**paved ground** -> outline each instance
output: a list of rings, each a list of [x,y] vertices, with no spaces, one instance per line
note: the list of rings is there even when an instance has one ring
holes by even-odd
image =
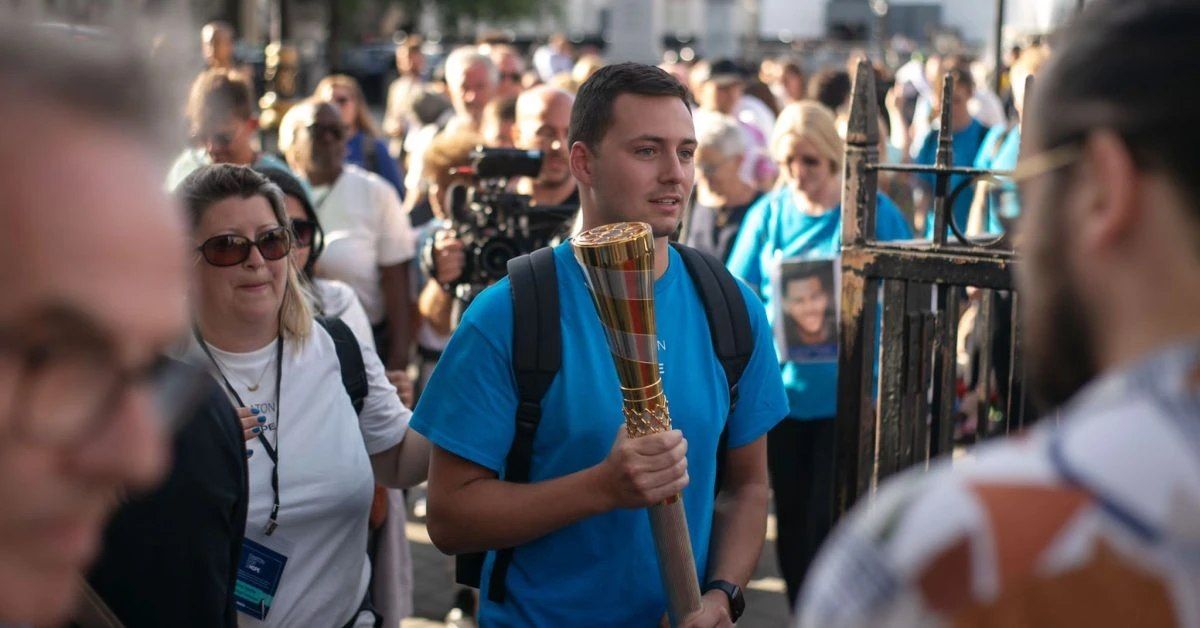
[[[402,623],[404,628],[433,628],[445,626],[442,622],[451,607],[455,587],[453,583],[453,561],[439,552],[429,541],[423,520],[410,507],[408,533],[412,550],[415,586],[414,595],[415,617]],[[775,558],[774,537],[774,517],[768,521],[767,541],[756,572],[746,591],[747,611],[737,626],[747,628],[772,628],[786,625],[788,614],[783,582],[779,577]],[[414,490],[410,496],[410,506],[419,493]]]

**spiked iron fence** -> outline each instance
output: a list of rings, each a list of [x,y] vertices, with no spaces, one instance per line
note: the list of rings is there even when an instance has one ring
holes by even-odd
[[[978,440],[1019,429],[1031,415],[1023,392],[1020,338],[1012,273],[1017,261],[1007,237],[985,239],[968,237],[951,213],[957,196],[970,193],[976,180],[1003,178],[1008,173],[953,166],[950,106],[942,107],[936,163],[932,166],[879,164],[879,115],[873,68],[864,60],[857,69],[847,131],[843,195],[842,278],[839,341],[838,440],[835,513],[841,514],[885,476],[953,450],[956,424],[962,430],[961,380],[959,329],[962,312],[975,302],[974,333],[978,345],[974,361],[976,430],[958,441]],[[881,243],[875,238],[876,200],[880,172],[932,173],[934,236],[932,240]],[[943,102],[950,103],[953,85],[949,76],[943,86]],[[964,179],[952,186],[952,177]]]

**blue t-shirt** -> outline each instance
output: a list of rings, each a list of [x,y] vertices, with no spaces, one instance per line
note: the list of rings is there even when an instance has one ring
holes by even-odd
[[[962,130],[954,133],[952,138],[953,166],[964,167],[973,166],[988,129],[972,117],[971,123]],[[960,193],[954,204],[952,213],[961,230],[965,233],[973,196],[973,188],[969,188]],[[934,165],[936,161],[938,135],[935,129],[927,134],[913,163],[923,165]],[[926,219],[925,238],[932,238],[934,221],[932,203]],[[953,175],[948,182],[947,195],[953,194],[954,189],[966,178],[960,175]],[[936,182],[935,175],[924,173],[917,176],[932,190]],[[947,225],[947,234],[952,233]]]
[[[773,273],[780,260],[790,258],[830,259],[840,254],[842,213],[840,206],[819,216],[807,215],[796,208],[791,188],[781,188],[767,194],[749,210],[733,248],[727,266],[732,273],[749,284],[765,304],[769,320],[775,320]],[[789,403],[789,419],[816,419],[833,418],[836,414],[837,374],[836,358],[825,362],[797,363],[782,360],[783,377]],[[896,205],[886,195],[877,194],[876,235],[879,240],[912,239],[912,231]]]
[[[747,287],[742,287],[757,345],[739,383],[739,401],[729,417],[728,383],[714,352],[703,303],[677,252],[671,249],[668,269],[654,286],[660,369],[673,423],[687,437],[690,484],[682,494],[700,581],[704,582],[713,514],[718,439],[728,419],[728,447],[735,448],[750,444],[768,431],[787,414],[786,400],[765,314]],[[486,599],[494,553],[489,553],[483,569],[480,622],[481,626],[654,626],[667,608],[646,511],[638,509],[613,511],[579,521],[517,548],[507,572],[507,599],[500,605]],[[511,360],[513,310],[507,278],[482,292],[467,309],[418,404],[410,426],[442,449],[501,473],[513,439],[517,400]],[[555,248],[562,332],[562,366],[542,402],[542,419],[535,435],[530,480],[536,482],[563,476],[597,465],[607,457],[623,419],[620,389],[611,353],[582,273],[568,242]]]
[[[364,168],[377,174],[386,180],[393,186],[402,201],[405,197],[405,189],[401,168],[388,152],[387,144],[381,139],[368,140],[364,132],[358,131],[347,143],[346,162]],[[372,141],[374,146],[374,163],[369,165],[366,162],[364,147],[366,141]]]
[[[1012,170],[1016,168],[1020,150],[1021,133],[1019,124],[1011,127],[1000,125],[990,130],[981,147],[974,164],[978,168],[997,170]],[[1012,220],[1019,216],[1021,210],[1015,190],[1015,184],[1006,180],[1000,184],[999,189],[989,194],[988,205],[987,232],[993,234],[1001,234],[1004,230],[1004,226],[1000,219],[1001,215],[1008,220]]]

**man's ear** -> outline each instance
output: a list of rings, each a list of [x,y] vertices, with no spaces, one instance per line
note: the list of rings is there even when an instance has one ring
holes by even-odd
[[[1076,188],[1083,214],[1075,224],[1080,231],[1081,241],[1089,252],[1095,253],[1108,249],[1122,241],[1137,226],[1143,211],[1140,195],[1139,174],[1127,144],[1114,131],[1103,129],[1090,134],[1084,145],[1080,169],[1081,185]]]
[[[247,119],[246,123],[248,130],[253,131],[257,131],[260,126],[260,121],[258,117],[253,117],[253,116]]]
[[[576,141],[571,146],[569,150],[569,164],[571,172],[575,179],[582,185],[591,188],[593,179],[594,154],[583,141]]]

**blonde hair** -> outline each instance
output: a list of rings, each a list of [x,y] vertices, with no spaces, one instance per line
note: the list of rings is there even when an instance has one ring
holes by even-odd
[[[230,197],[250,198],[254,196],[260,196],[266,199],[276,220],[284,227],[290,224],[285,208],[283,191],[271,181],[251,168],[229,164],[214,164],[197,169],[183,181],[177,190],[177,194],[187,211],[193,232],[197,228],[204,214],[213,205]],[[314,316],[311,297],[304,285],[291,255],[285,255],[286,270],[284,291],[279,310],[279,322],[280,334],[286,339],[296,340],[298,346],[303,344],[310,335]]]
[[[793,138],[805,139],[816,149],[820,156],[832,162],[835,172],[840,171],[844,153],[844,143],[838,133],[836,119],[832,111],[817,101],[805,100],[790,104],[783,109],[778,116],[769,145],[771,157],[782,166],[786,160],[787,142]],[[785,174],[788,169],[780,168]]]
[[[357,80],[350,76],[343,74],[328,75],[320,81],[314,91],[314,96],[326,101],[330,100],[334,89],[340,87],[350,90],[355,104],[356,112],[354,125],[356,131],[362,131],[370,138],[375,139],[380,138],[381,134],[371,115],[363,93]]]

